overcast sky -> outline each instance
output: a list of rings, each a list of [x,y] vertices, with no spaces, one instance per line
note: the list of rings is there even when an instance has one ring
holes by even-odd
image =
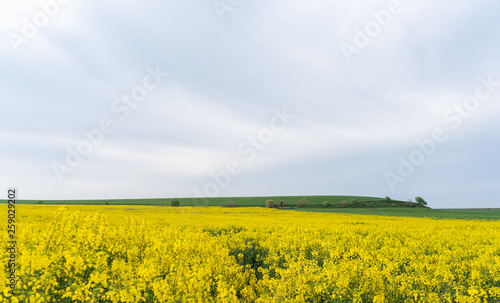
[[[500,207],[500,134],[500,3],[494,0],[458,1],[405,0],[379,1],[288,0],[272,1],[229,0],[211,1],[24,1],[0,0],[0,104],[0,185],[18,187],[20,199],[92,199],[214,196],[309,195],[350,195],[385,196],[406,201],[420,195],[433,207]]]

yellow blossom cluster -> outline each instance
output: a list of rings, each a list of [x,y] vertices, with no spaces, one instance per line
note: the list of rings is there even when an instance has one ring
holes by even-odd
[[[426,218],[386,217],[323,213],[314,213],[258,208],[120,206],[77,206],[17,205],[17,247],[16,268],[17,282],[14,296],[9,293],[6,274],[2,275],[0,302],[500,302],[500,221],[441,220]],[[7,271],[8,252],[4,249],[0,255],[3,273]],[[7,244],[7,232],[2,230],[0,239]]]

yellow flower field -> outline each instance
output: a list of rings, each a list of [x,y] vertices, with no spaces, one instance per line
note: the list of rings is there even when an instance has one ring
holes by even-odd
[[[6,274],[2,276],[1,302],[327,302],[500,302],[500,222],[423,219],[299,212],[259,208],[210,208],[127,206],[71,206],[17,205],[17,287],[15,297],[9,294]],[[6,273],[8,254],[6,248],[2,252],[2,269]],[[1,232],[2,243],[7,243],[7,230]]]

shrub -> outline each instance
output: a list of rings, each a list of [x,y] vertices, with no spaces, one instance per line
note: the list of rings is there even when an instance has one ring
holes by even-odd
[[[347,207],[348,206],[348,202],[344,200],[344,202],[343,200],[341,204],[342,206],[343,207]]]
[[[267,208],[271,208],[275,207],[275,202],[272,200],[270,199],[265,202]]]
[[[226,207],[232,208],[235,207],[235,202],[231,201],[229,201],[226,203]]]
[[[280,207],[287,207],[288,205],[286,201],[285,200],[281,200],[280,203]]]
[[[390,200],[391,202],[391,199],[388,195],[387,197],[386,195],[385,200],[389,202]]]
[[[180,206],[180,203],[178,199],[176,197],[174,200],[173,198],[170,202],[170,205],[173,206]]]
[[[329,202],[328,201],[324,201],[322,204],[324,208],[326,208],[330,206]]]
[[[38,201],[38,204],[42,204],[44,202],[42,201]]]
[[[105,201],[105,205],[109,205],[109,201]]]
[[[297,208],[302,208],[308,206],[309,202],[306,198],[303,198],[299,200],[296,205]]]
[[[350,205],[352,206],[356,205],[358,203],[358,199],[354,198],[352,200],[351,198]]]

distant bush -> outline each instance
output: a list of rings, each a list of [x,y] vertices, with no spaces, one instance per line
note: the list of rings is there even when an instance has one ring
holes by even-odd
[[[170,205],[173,206],[180,206],[180,203],[178,199],[176,197],[174,200],[173,198],[170,202]]]
[[[109,205],[109,201],[105,201],[105,205]]]
[[[303,198],[298,201],[297,202],[296,207],[298,208],[302,208],[308,206],[309,202],[306,198]]]
[[[38,204],[42,204],[44,202],[42,201],[38,201]]]
[[[344,202],[343,200],[341,204],[342,206],[343,207],[347,207],[348,206],[348,202],[344,200]]]
[[[330,206],[330,203],[328,201],[324,201],[322,204],[324,208],[326,208]]]
[[[358,199],[354,198],[352,200],[351,198],[350,205],[352,206],[356,205],[358,203]]]
[[[391,202],[391,199],[388,195],[387,197],[386,195],[385,200],[389,202],[390,200]]]
[[[275,202],[272,200],[270,199],[265,202],[267,208],[274,208],[275,206]]]
[[[286,201],[285,200],[281,200],[280,203],[280,207],[287,207],[288,205]]]
[[[236,203],[235,205],[235,202],[231,201],[229,201],[226,203],[226,207],[232,208],[235,207]]]

